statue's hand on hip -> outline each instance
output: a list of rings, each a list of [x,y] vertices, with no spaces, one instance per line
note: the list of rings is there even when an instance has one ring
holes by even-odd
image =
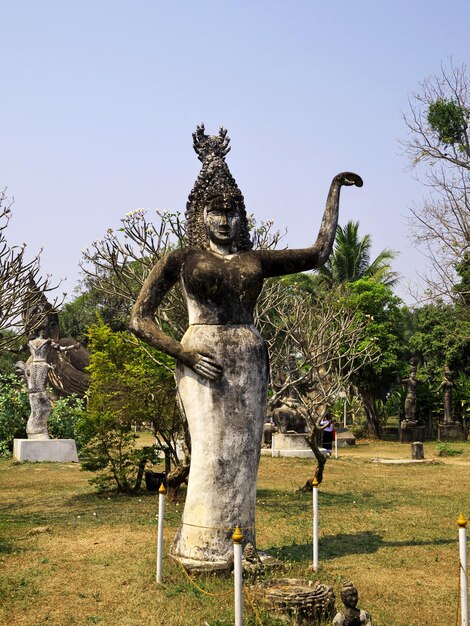
[[[190,352],[184,360],[185,364],[191,368],[195,372],[199,375],[211,381],[217,381],[223,376],[223,369],[214,359],[214,358],[207,354],[196,352]]]
[[[354,185],[358,187],[363,187],[363,182],[362,178],[358,175],[354,173],[350,172],[343,172],[335,176],[335,180],[341,185],[350,186]]]

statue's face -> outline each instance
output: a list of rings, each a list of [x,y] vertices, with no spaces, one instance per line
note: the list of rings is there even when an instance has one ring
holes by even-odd
[[[231,245],[236,238],[240,228],[240,215],[236,204],[233,199],[225,199],[222,197],[217,197],[205,208],[204,219],[209,239],[215,243],[221,245]]]
[[[352,588],[345,591],[341,593],[341,597],[344,604],[347,608],[355,608],[357,604],[358,600],[358,594],[356,589]]]

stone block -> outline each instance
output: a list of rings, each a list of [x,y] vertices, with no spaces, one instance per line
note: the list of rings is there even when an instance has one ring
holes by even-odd
[[[412,443],[416,441],[424,441],[425,437],[424,438],[425,431],[424,427],[416,425],[413,423],[403,420],[401,424],[400,433],[400,443]]]
[[[295,433],[275,433],[272,437],[272,444],[271,453],[272,457],[285,457],[308,458],[315,458],[313,453],[305,438],[305,434]],[[320,451],[324,454],[327,453],[326,449],[320,447]]]
[[[414,460],[422,460],[425,458],[424,455],[424,446],[422,442],[413,442],[411,445],[411,458]]]
[[[468,437],[468,430],[464,428],[462,424],[458,422],[448,423],[447,424],[441,423],[438,426],[438,441],[466,441]]]
[[[354,434],[346,428],[342,427],[339,427],[334,430],[336,430],[337,444],[339,448],[347,447],[356,445],[356,439]]]
[[[59,462],[63,463],[79,461],[76,447],[75,440],[71,439],[30,440],[30,439],[14,439],[13,458],[20,462]]]

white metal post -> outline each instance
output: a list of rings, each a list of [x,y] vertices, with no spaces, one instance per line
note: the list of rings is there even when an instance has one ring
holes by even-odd
[[[313,492],[313,569],[315,572],[318,568],[318,484],[319,484],[316,477],[314,477],[312,482]]]
[[[334,434],[334,443],[335,455],[335,459],[338,459],[338,446],[337,433],[335,429]]]
[[[235,611],[235,626],[243,626],[243,587],[242,564],[242,542],[244,537],[239,527],[237,525],[232,537],[234,545],[234,589]]]
[[[459,528],[459,544],[460,566],[460,581],[461,603],[461,626],[468,626],[469,622],[468,609],[468,584],[467,561],[467,533],[466,528],[467,524],[467,520],[462,512],[457,521]]]
[[[156,583],[161,583],[162,579],[162,567],[163,545],[163,531],[164,509],[164,501],[166,490],[162,482],[159,489],[158,523],[157,548],[157,556],[156,579]]]

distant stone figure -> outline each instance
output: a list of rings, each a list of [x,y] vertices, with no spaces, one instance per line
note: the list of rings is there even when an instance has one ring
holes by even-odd
[[[31,357],[28,361],[24,369],[24,373],[28,387],[30,407],[31,410],[26,429],[28,439],[32,439],[45,440],[49,439],[48,428],[47,423],[51,408],[51,403],[46,390],[48,373],[51,366],[46,362],[51,348],[52,339],[41,339],[37,338],[27,342],[31,353]]]
[[[31,356],[25,364],[20,363],[16,363],[17,371],[23,373],[28,387],[29,399],[31,412],[27,424],[26,430],[28,439],[44,440],[50,438],[48,432],[48,420],[51,409],[51,403],[47,391],[48,376],[53,367],[49,362],[52,351],[63,352],[75,349],[75,346],[61,346],[50,339],[36,338],[29,341],[27,345],[30,350]]]
[[[307,424],[305,410],[291,398],[288,398],[284,400],[280,400],[280,405],[272,410],[272,418],[279,432],[285,434],[289,432],[302,433],[307,433]]]
[[[416,404],[416,394],[418,382],[417,377],[417,363],[415,359],[410,359],[410,373],[408,378],[402,379],[402,382],[407,384],[407,391],[405,399],[405,420],[408,422],[415,422]]]
[[[448,365],[445,365],[443,369],[443,378],[438,390],[444,389],[444,396],[443,400],[444,408],[444,415],[443,424],[453,424],[452,413],[452,389],[453,385],[451,377],[452,373]]]
[[[48,351],[47,362],[51,366],[48,370],[48,383],[59,395],[64,396],[75,394],[79,397],[84,397],[88,389],[90,377],[84,370],[89,364],[89,355],[86,349],[72,337],[60,337],[59,316],[42,292],[31,299],[35,302],[34,308],[25,304],[22,316],[26,333],[29,339],[51,339],[53,348]],[[29,288],[32,292],[38,288],[32,281]]]
[[[372,620],[371,616],[367,611],[357,608],[358,596],[357,590],[351,582],[348,582],[343,584],[341,591],[341,598],[346,610],[338,612],[334,618],[331,626],[372,626]]]
[[[254,309],[265,278],[283,275],[321,267],[327,259],[333,246],[337,224],[340,188],[344,185],[362,186],[361,177],[351,173],[338,174],[332,181],[318,238],[312,247],[300,250],[252,250],[244,199],[224,159],[230,148],[226,130],[221,129],[218,136],[206,136],[202,124],[193,135],[193,146],[203,166],[188,200],[186,214],[187,247],[174,250],[159,261],[151,271],[135,303],[131,317],[131,328],[143,340],[177,359],[178,396],[187,418],[191,437],[191,466],[182,522],[171,551],[187,569],[230,570],[233,559],[232,533],[236,525],[243,527],[244,540],[256,547],[255,526],[256,483],[264,422],[268,381],[268,357],[266,345],[253,324]],[[155,325],[154,313],[177,281],[181,282],[189,314],[189,327],[180,343]]]
[[[264,424],[263,429],[262,448],[272,448],[272,438],[273,434],[277,432],[278,430],[277,426],[271,421],[266,421]]]

